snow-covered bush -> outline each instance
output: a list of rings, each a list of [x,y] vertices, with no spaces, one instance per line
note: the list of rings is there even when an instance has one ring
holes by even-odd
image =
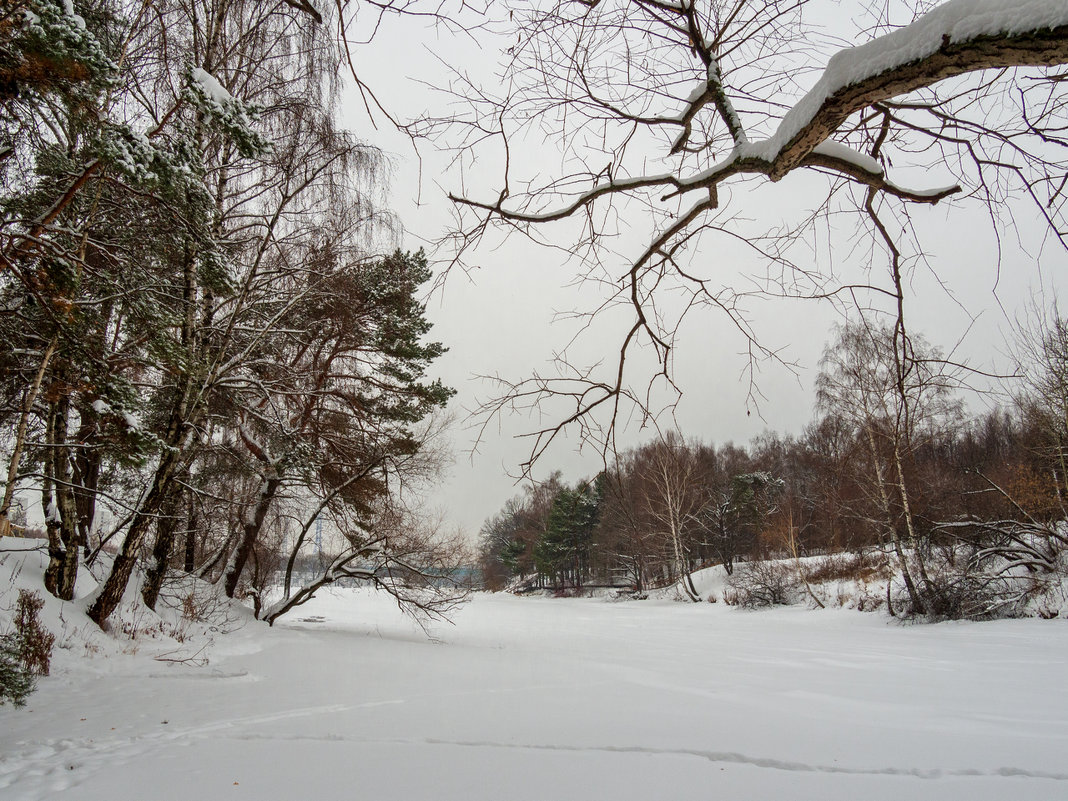
[[[730,604],[750,608],[792,604],[798,602],[801,596],[800,587],[801,583],[794,565],[788,562],[767,560],[748,562],[737,567],[733,573],[726,581],[724,600]]]
[[[963,554],[950,550],[929,558],[923,582],[923,592],[928,605],[928,616],[937,619],[988,619],[1026,616],[1033,613],[1032,601],[1047,594],[1050,589],[1062,582],[1063,570],[1029,570],[1001,557],[983,558],[983,551]]]

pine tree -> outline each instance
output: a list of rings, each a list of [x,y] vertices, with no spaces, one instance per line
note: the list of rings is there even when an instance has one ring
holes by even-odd
[[[0,705],[9,700],[17,707],[24,706],[27,697],[35,690],[35,676],[20,662],[20,644],[19,637],[14,633],[0,634]]]
[[[599,498],[594,486],[586,481],[573,488],[564,487],[554,496],[545,531],[534,548],[535,563],[540,573],[548,577],[554,584],[580,586],[588,574],[593,533],[598,518]]]

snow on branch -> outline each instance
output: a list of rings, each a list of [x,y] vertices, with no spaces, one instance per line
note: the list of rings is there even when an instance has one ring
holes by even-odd
[[[216,122],[219,127],[235,144],[243,155],[249,157],[270,152],[272,145],[271,141],[255,129],[259,110],[244,103],[231,95],[216,77],[199,67],[188,70],[186,99]]]
[[[1068,62],[1068,3],[1063,0],[950,0],[903,28],[833,56],[815,87],[785,115],[776,133],[761,145],[767,157],[775,163],[770,176],[775,180],[784,176],[820,143],[825,141],[850,115],[872,104],[928,86],[942,80],[974,71],[1019,66],[1051,66]]]
[[[670,189],[663,200],[700,189],[714,193],[718,184],[736,175],[765,175],[776,182],[797,168],[808,167],[832,171],[893,196],[917,203],[934,203],[960,190],[958,186],[908,191],[887,179],[878,161],[829,138],[849,116],[872,105],[969,72],[1012,67],[1047,66],[1068,63],[1068,2],[1064,0],[949,0],[907,26],[865,44],[839,52],[831,58],[814,88],[786,113],[774,134],[765,140],[748,141],[742,123],[722,88],[716,62],[709,63],[707,82],[695,88],[680,116],[668,120],[684,127],[672,146],[673,154],[685,145],[693,117],[711,101],[728,125],[735,147],[724,159],[697,174],[686,176],[667,174],[621,177],[600,183],[559,208],[537,212],[505,207],[505,196],[490,204],[450,195],[453,201],[492,213],[512,222],[541,223],[564,219],[604,196],[663,187]]]

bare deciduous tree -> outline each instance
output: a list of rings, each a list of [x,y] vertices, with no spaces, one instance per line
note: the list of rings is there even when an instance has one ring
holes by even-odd
[[[896,328],[879,328],[855,321],[840,328],[836,342],[826,348],[817,382],[818,404],[822,411],[836,415],[850,424],[866,448],[866,465],[874,503],[888,541],[893,545],[913,608],[921,614],[935,613],[939,594],[927,575],[924,558],[929,534],[919,528],[915,507],[916,490],[910,476],[916,447],[958,421],[961,405],[952,394],[958,383],[937,351],[918,338],[900,338]],[[909,565],[915,565],[916,577]]]
[[[570,405],[532,440],[535,459],[565,427],[577,424],[586,436],[597,431],[587,420],[598,417],[610,436],[623,404],[650,411],[646,380],[673,394],[672,356],[683,319],[699,308],[722,312],[748,343],[750,359],[779,358],[778,350],[760,340],[745,311],[750,293],[844,299],[903,311],[903,265],[925,253],[910,231],[909,208],[948,201],[956,208],[985,207],[996,229],[1012,224],[1012,209],[1025,202],[1063,245],[1065,234],[1064,70],[1051,69],[1068,63],[1068,7],[1045,0],[896,0],[856,5],[854,27],[836,3],[837,29],[817,22],[827,5],[811,0],[571,0],[515,10],[518,27],[501,80],[492,89],[469,82],[455,89],[474,109],[469,116],[429,124],[424,132],[437,134],[446,125],[474,155],[492,155],[504,170],[488,195],[453,194],[465,221],[453,240],[458,262],[494,227],[522,233],[572,253],[578,274],[607,293],[598,310],[619,303],[632,311],[613,356],[596,370],[575,364],[570,375],[534,377],[502,388],[513,402],[565,398]],[[828,256],[814,240],[842,232]],[[790,216],[762,214],[764,205],[794,207]],[[864,271],[885,260],[888,277],[880,281]],[[752,265],[734,273],[733,261]]]
[[[695,602],[701,600],[692,580],[692,549],[699,524],[699,514],[709,501],[702,479],[702,465],[697,457],[696,450],[671,431],[663,439],[644,448],[638,458],[636,466],[647,490],[644,496],[644,522],[670,545],[674,575],[687,598]]]

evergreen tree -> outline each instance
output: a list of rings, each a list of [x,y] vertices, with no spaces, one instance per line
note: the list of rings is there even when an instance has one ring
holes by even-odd
[[[559,586],[565,585],[580,586],[589,573],[593,534],[598,518],[600,496],[593,484],[582,482],[574,488],[563,487],[553,498],[545,531],[534,548],[535,563],[540,573],[549,578],[550,582]]]
[[[9,700],[17,707],[24,706],[27,697],[35,690],[35,676],[20,662],[20,644],[19,637],[14,633],[0,634],[0,705]]]

